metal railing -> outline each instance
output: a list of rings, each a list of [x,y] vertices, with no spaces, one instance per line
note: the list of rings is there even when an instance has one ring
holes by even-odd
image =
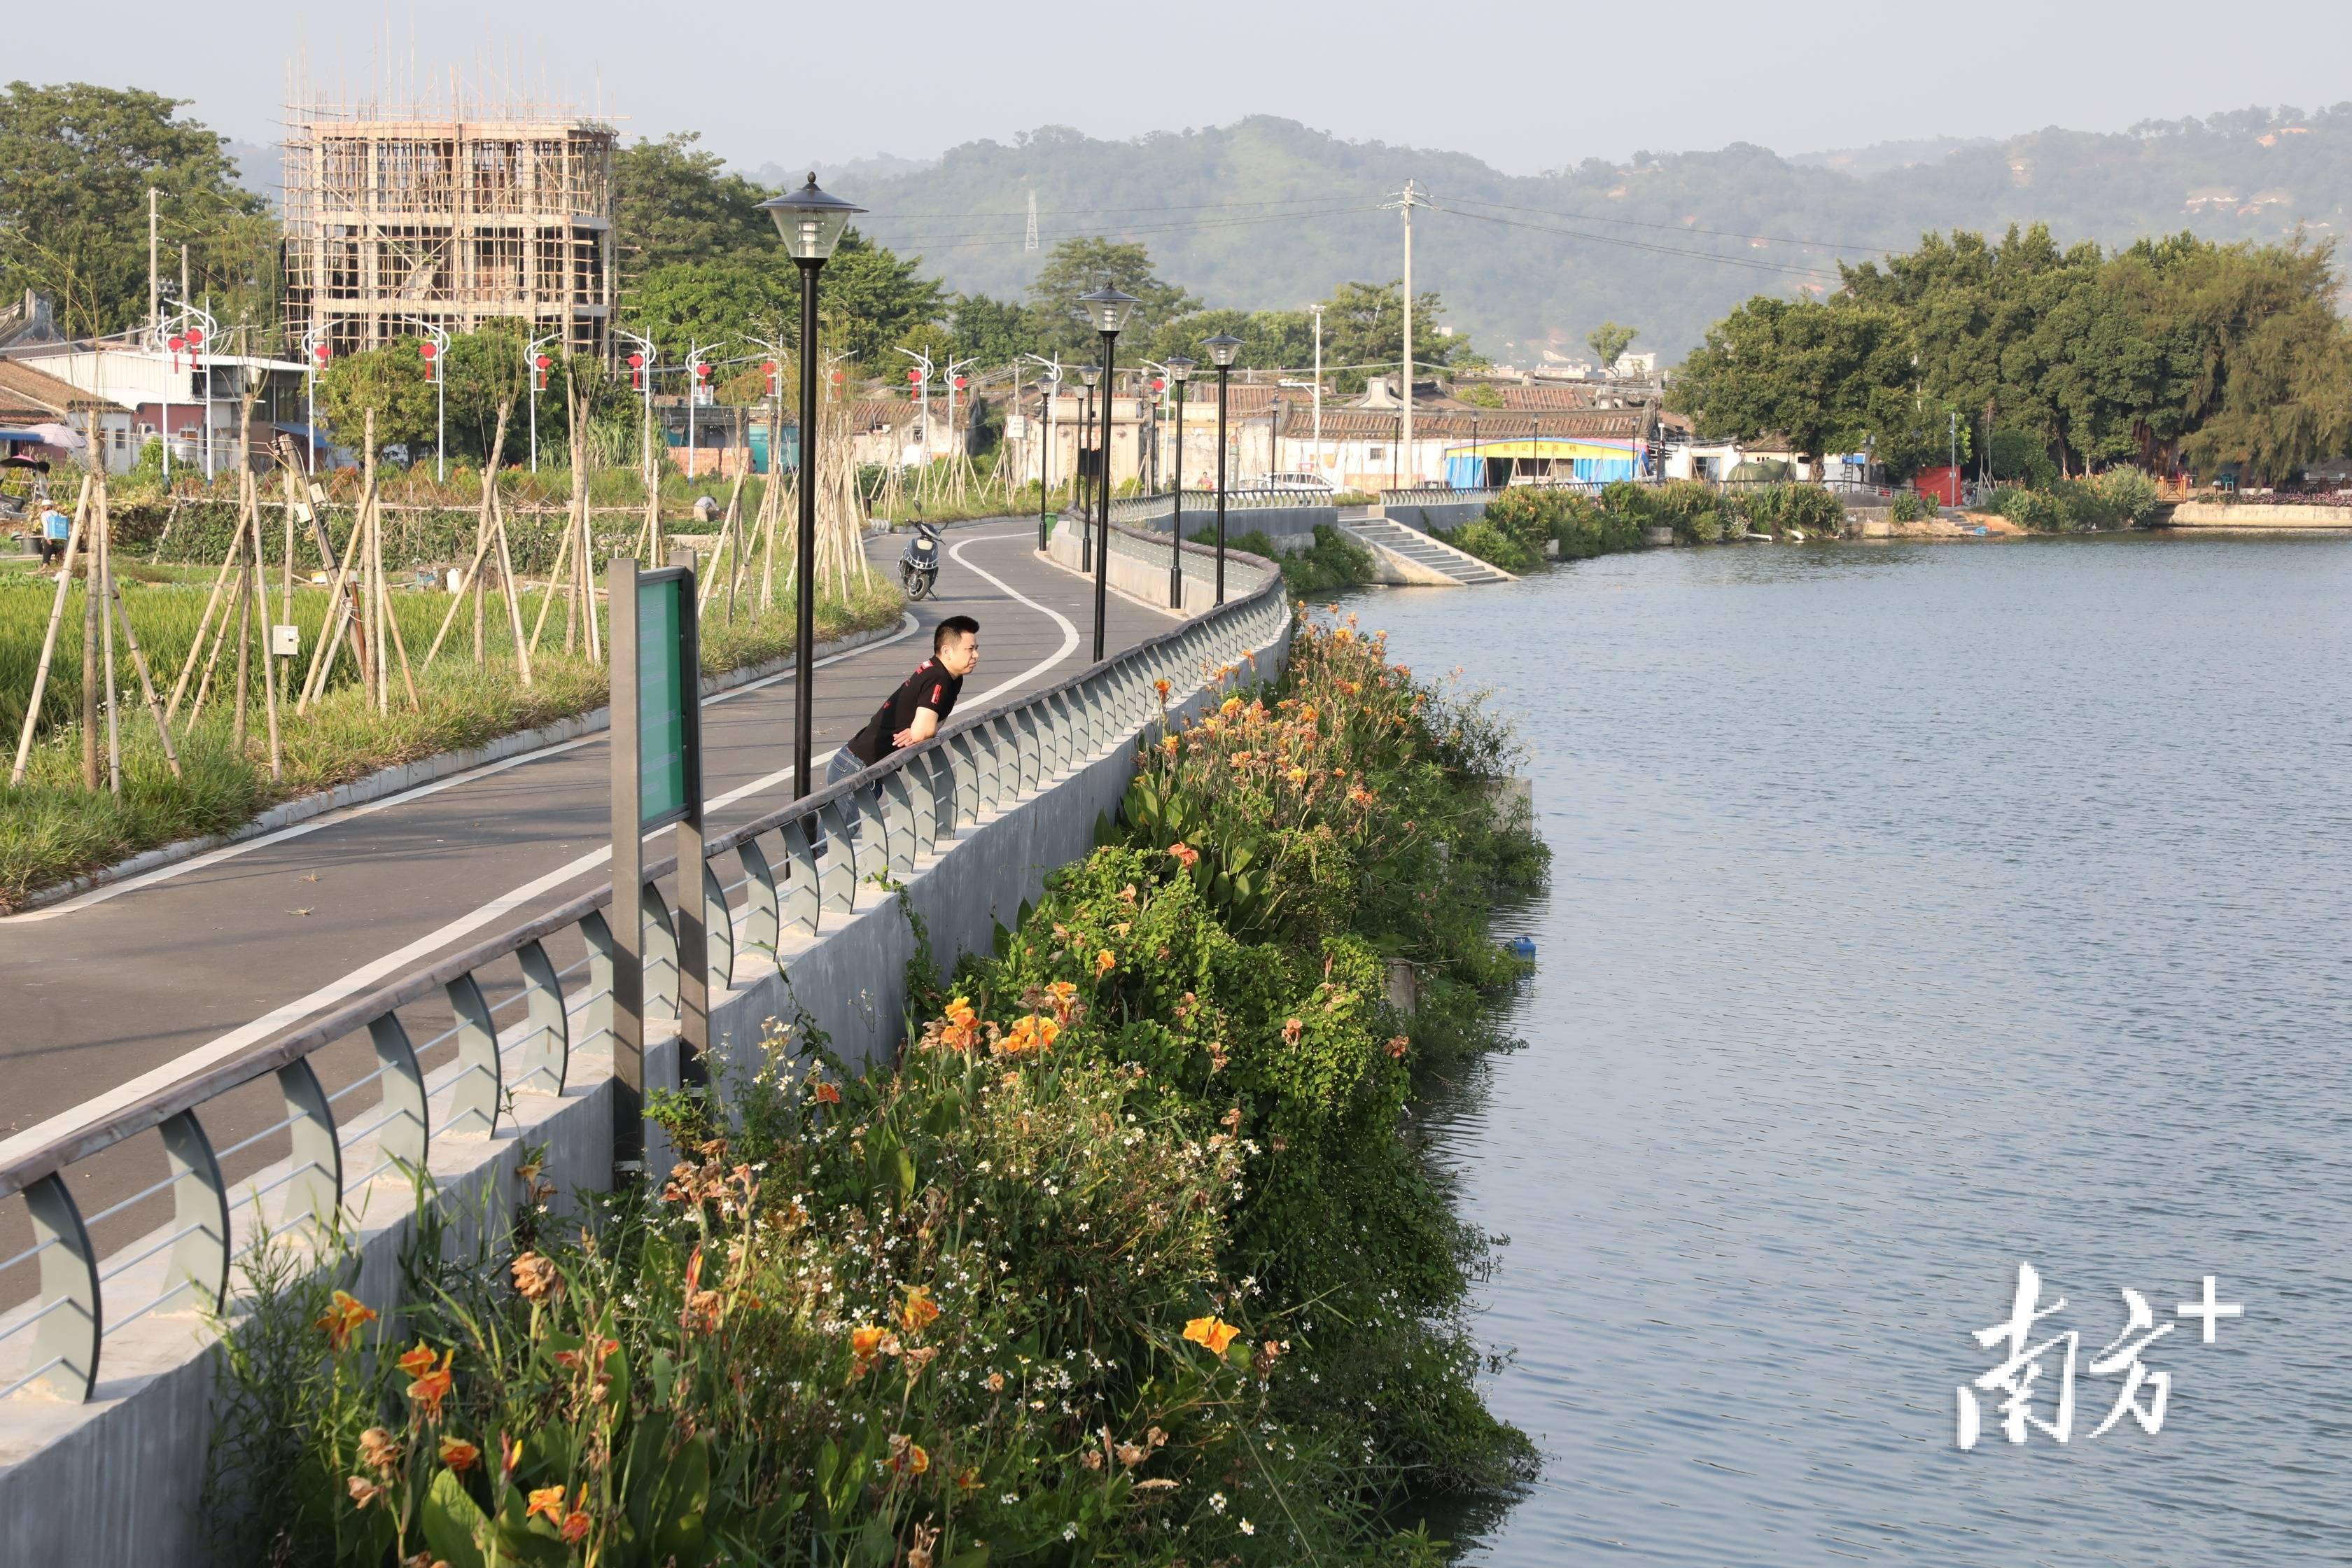
[[[1225,492],[1227,510],[1249,509],[1330,507],[1336,505],[1335,492],[1260,488],[1228,488]],[[1150,522],[1171,515],[1174,506],[1172,491],[1113,499],[1109,514],[1114,523]],[[1213,520],[1216,502],[1215,490],[1186,489],[1183,492],[1186,519],[1200,515]]]
[[[614,956],[609,884],[397,981],[287,1035],[211,1063],[124,1104],[104,1099],[0,1145],[0,1196],[23,1195],[34,1245],[0,1262],[0,1274],[37,1261],[37,1292],[0,1317],[0,1354],[25,1344],[20,1367],[0,1373],[0,1399],[28,1391],[75,1402],[89,1398],[110,1335],[151,1314],[224,1307],[234,1265],[271,1235],[335,1225],[377,1177],[421,1173],[450,1135],[491,1135],[512,1121],[515,1093],[562,1093],[578,1048],[612,1035]],[[956,721],[931,740],[709,841],[699,877],[712,995],[731,989],[741,958],[775,953],[786,931],[811,938],[885,897],[877,879],[903,878],[943,839],[1113,747],[1163,710],[1155,683],[1168,680],[1178,702],[1280,634],[1290,612],[1271,563],[1241,554],[1258,579],[1224,606],[1108,658],[1047,689]],[[87,1217],[67,1179],[73,1167],[152,1131],[162,1143],[166,1175]],[[676,1015],[680,996],[676,919],[656,883],[677,870],[674,858],[646,867],[643,959],[646,1016]],[[232,1093],[268,1090],[282,1116],[220,1148],[206,1122]],[[169,1194],[172,1221],[101,1258],[90,1228]],[[354,1047],[364,1037],[374,1067],[329,1093],[317,1063],[332,1047],[351,1043],[331,1064],[367,1065]],[[276,1156],[235,1194],[222,1163],[258,1148],[245,1163]],[[402,1014],[444,1011],[450,1023],[420,1043]]]

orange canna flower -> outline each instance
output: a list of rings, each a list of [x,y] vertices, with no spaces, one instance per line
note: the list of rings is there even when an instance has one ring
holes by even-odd
[[[1303,1025],[1300,1019],[1295,1016],[1287,1018],[1281,1030],[1282,1037],[1286,1045],[1296,1045],[1303,1031]]]
[[[956,1476],[954,1484],[960,1491],[968,1493],[978,1489],[982,1483],[977,1468],[973,1467],[967,1467]]]
[[[1076,1006],[1076,985],[1064,979],[1049,983],[1045,989],[1046,997],[1058,1023],[1066,1026],[1072,1021]]]
[[[586,1512],[575,1509],[565,1515],[559,1527],[560,1533],[566,1543],[576,1545],[589,1534],[593,1527],[593,1521]],[[584,1485],[582,1490],[583,1501],[586,1497]]]
[[[910,1289],[899,1314],[900,1325],[909,1333],[917,1332],[937,1320],[940,1315],[939,1307],[931,1300],[927,1288],[918,1286]]]
[[[1171,682],[1164,678],[1154,680],[1154,689],[1160,700],[1164,704],[1170,697],[1171,690]]]
[[[378,1314],[341,1289],[333,1291],[329,1310],[318,1320],[316,1325],[326,1336],[332,1350],[339,1352],[346,1347],[352,1334],[363,1324],[377,1320]]]
[[[979,1044],[980,1031],[978,1016],[966,997],[959,995],[950,1000],[945,1010],[940,1042],[948,1048],[970,1051]]]
[[[851,1333],[851,1346],[854,1357],[861,1363],[870,1361],[880,1348],[887,1335],[887,1331],[879,1325],[863,1324],[853,1327]]]
[[[543,1514],[552,1523],[559,1522],[563,1513],[565,1498],[565,1488],[560,1484],[552,1487],[535,1489],[530,1490],[526,1518]]]
[[[384,1427],[373,1426],[363,1432],[359,1439],[360,1458],[364,1464],[381,1470],[388,1471],[397,1467],[403,1456],[403,1447]]]
[[[1160,745],[1165,754],[1172,758],[1180,752],[1181,742],[1177,735],[1171,734],[1163,737]]]
[[[427,1422],[438,1424],[442,1403],[455,1384],[450,1364],[454,1350],[445,1352],[440,1364],[416,1377],[407,1390],[408,1396],[416,1402]]]
[[[1293,785],[1304,784],[1307,777],[1307,770],[1302,766],[1294,765],[1286,771],[1286,777]]]
[[[399,1370],[413,1379],[423,1375],[431,1370],[435,1362],[434,1353],[421,1340],[415,1347],[403,1353],[397,1360],[396,1364]]]
[[[453,1470],[462,1472],[474,1467],[480,1460],[480,1450],[475,1444],[446,1434],[439,1439],[438,1451],[442,1462]]]
[[[817,1102],[831,1105],[838,1105],[841,1101],[841,1094],[837,1086],[829,1082],[819,1082],[813,1089],[814,1097]]]
[[[363,1477],[354,1476],[348,1479],[347,1486],[350,1497],[357,1509],[363,1510],[385,1489]]]
[[[1175,859],[1188,871],[1196,866],[1200,858],[1199,852],[1179,840],[1169,847],[1167,853]]]
[[[1053,1019],[1034,1013],[1016,1020],[996,1048],[1000,1054],[1009,1057],[1043,1053],[1051,1047],[1060,1030],[1060,1026]]]
[[[1117,962],[1113,953],[1108,949],[1099,951],[1096,960],[1096,969],[1098,976],[1107,975],[1115,969]]]
[[[1222,1355],[1238,1333],[1238,1330],[1213,1316],[1204,1316],[1189,1321],[1183,1331],[1183,1338],[1210,1349],[1213,1354]]]
[[[523,1453],[523,1443],[520,1437],[510,1437],[501,1443],[501,1474],[510,1477],[521,1461]]]

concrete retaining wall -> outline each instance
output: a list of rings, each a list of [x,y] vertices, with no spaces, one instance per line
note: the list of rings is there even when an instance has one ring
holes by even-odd
[[[1424,532],[1436,529],[1451,531],[1482,517],[1488,503],[1487,498],[1483,495],[1474,500],[1447,502],[1429,502],[1383,500],[1380,509],[1381,516]]]
[[[96,1398],[79,1405],[20,1397],[0,1403],[0,1563],[59,1568],[176,1568],[209,1561],[212,1534],[201,1510],[211,1427],[212,1334],[199,1316],[154,1314],[110,1339]],[[914,866],[904,885],[943,965],[990,944],[996,922],[1012,923],[1051,870],[1089,852],[1097,818],[1115,810],[1130,779],[1137,729],[1015,804],[983,816]],[[712,1055],[746,1072],[758,1063],[767,1022],[807,1015],[847,1060],[868,1061],[892,1049],[901,1037],[912,933],[898,900],[859,888],[866,907],[827,924],[820,937],[783,941],[774,971],[754,975],[747,954],[738,985],[710,999]],[[432,1173],[445,1206],[457,1216],[451,1242],[470,1250],[486,1215],[508,1215],[524,1196],[516,1171],[527,1147],[545,1147],[546,1174],[564,1194],[602,1189],[610,1181],[613,1112],[609,1050],[585,1047],[572,1056],[571,1086],[560,1096],[521,1090],[495,1137],[435,1136]],[[349,1194],[360,1219],[350,1230],[350,1290],[379,1307],[397,1293],[400,1252],[414,1233],[413,1192],[396,1177],[384,1177]],[[675,1026],[649,1020],[646,1066],[648,1087],[677,1083]],[[1288,626],[1256,652],[1260,672],[1278,670],[1288,647]],[[1228,558],[1230,594],[1237,567],[1261,578],[1266,569],[1250,558]],[[1223,694],[1208,689],[1179,706],[1189,714]],[[648,1168],[664,1168],[663,1151],[648,1149]]]
[[[2169,521],[2170,526],[2244,529],[2352,531],[2352,506],[2315,504],[2237,504],[2211,501],[2188,501],[2174,507]]]

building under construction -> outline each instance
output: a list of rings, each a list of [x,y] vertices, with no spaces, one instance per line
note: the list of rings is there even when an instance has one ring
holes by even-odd
[[[359,109],[297,108],[289,112],[284,169],[286,320],[291,353],[323,341],[337,354],[371,349],[436,325],[455,334],[502,318],[529,323],[534,335],[556,334],[573,352],[607,356],[614,298],[613,127],[575,115],[510,108],[440,119],[371,106]]]

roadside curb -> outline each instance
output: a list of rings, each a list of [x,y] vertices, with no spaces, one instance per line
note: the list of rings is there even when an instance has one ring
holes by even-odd
[[[611,714],[607,706],[468,748],[393,766],[320,792],[283,802],[240,826],[226,833],[181,840],[140,852],[114,865],[37,890],[16,910],[0,916],[0,921],[37,910],[109,884],[278,830],[342,808],[365,804],[493,763],[610,729]],[[701,690],[705,698],[718,695],[793,668],[793,657],[788,655],[708,678]],[[814,658],[832,658],[900,634],[905,628],[904,616],[898,622],[815,646]]]

